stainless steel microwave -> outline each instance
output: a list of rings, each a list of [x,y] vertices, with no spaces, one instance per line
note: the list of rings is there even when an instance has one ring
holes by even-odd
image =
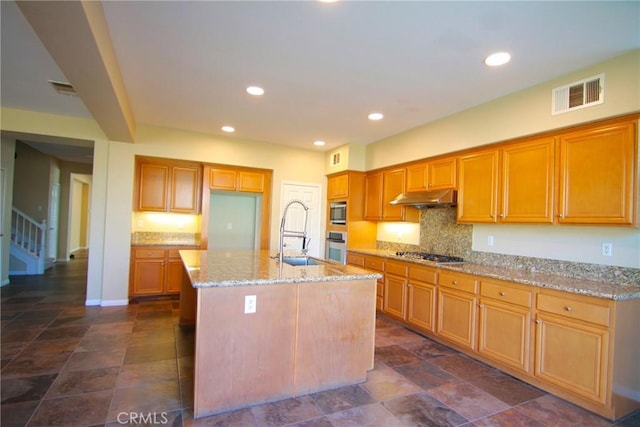
[[[346,216],[347,202],[331,202],[330,205],[330,215],[329,220],[330,224],[335,225],[346,225]]]

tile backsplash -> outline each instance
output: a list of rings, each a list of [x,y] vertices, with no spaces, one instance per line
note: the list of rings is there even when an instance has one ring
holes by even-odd
[[[640,269],[602,265],[522,256],[518,256],[476,251],[472,251],[473,226],[468,224],[457,224],[456,219],[456,208],[451,208],[422,209],[420,217],[420,245],[412,245],[381,241],[377,241],[377,249],[392,251],[421,251],[445,255],[459,256],[467,261],[479,264],[511,268],[523,269],[582,279],[605,281],[614,284],[635,284],[640,285]]]

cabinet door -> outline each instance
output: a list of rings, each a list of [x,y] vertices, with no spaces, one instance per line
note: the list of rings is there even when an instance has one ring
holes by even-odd
[[[173,166],[171,169],[171,204],[170,209],[172,212],[185,213],[198,213],[200,208],[200,168],[187,166]]]
[[[458,207],[457,214],[458,222],[477,223],[494,223],[498,220],[496,214],[498,183],[498,150],[470,154],[460,158],[459,163],[458,198]]]
[[[132,294],[135,296],[161,294],[164,292],[165,266],[164,258],[158,259],[142,259],[136,258],[133,263],[133,279]]]
[[[424,191],[428,189],[427,182],[427,173],[428,167],[426,162],[419,164],[407,167],[407,180],[406,191],[409,192],[420,191]]]
[[[440,336],[469,349],[476,350],[476,333],[477,299],[475,295],[445,288],[440,288],[438,292],[438,313],[437,332]]]
[[[527,373],[530,371],[531,333],[530,334],[531,314],[529,309],[514,306],[487,299],[481,299],[480,310],[478,352],[498,362]]]
[[[457,188],[457,158],[453,157],[454,158],[447,158],[433,161],[429,163],[428,176],[428,186],[429,190],[448,189],[453,189]]]
[[[539,313],[536,323],[536,343],[535,376],[540,378],[554,385],[599,403],[606,403],[609,336],[607,329],[576,322],[569,319],[555,316],[544,313]]]
[[[383,175],[380,171],[375,173],[367,174],[365,181],[365,211],[364,215],[366,220],[382,220],[382,205]]]
[[[262,173],[243,171],[238,172],[238,190],[244,192],[249,192],[262,193],[264,190],[264,174]]]
[[[637,134],[635,122],[626,122],[560,136],[560,181],[558,222],[577,224],[632,224],[634,220],[634,213],[637,194],[635,170],[637,159]]]
[[[554,219],[553,201],[554,189],[555,159],[555,141],[552,137],[542,140],[513,145],[502,150],[502,184],[500,221],[507,223],[552,223]]]
[[[389,202],[405,191],[406,169],[397,169],[395,170],[383,172],[383,188],[382,211],[382,220],[394,220],[403,221],[405,218],[405,207],[390,205]]]
[[[168,201],[167,197],[169,182],[169,175],[170,169],[168,165],[148,164],[144,163],[139,165],[138,209],[142,211],[167,211],[168,205]]]
[[[386,274],[384,281],[384,299],[383,312],[391,316],[402,320],[406,320],[406,298],[407,280],[403,277]]]
[[[329,200],[338,199],[343,199],[348,198],[349,194],[349,177],[348,173],[343,175],[333,176],[328,178],[328,188],[327,197]]]
[[[167,262],[166,281],[165,289],[166,293],[180,293],[183,276],[184,272],[183,273],[184,268],[183,264],[180,258],[168,258]]]
[[[435,310],[436,294],[435,286],[428,284],[409,281],[408,286],[408,299],[407,322],[411,325],[415,326],[427,332],[435,332],[435,324],[436,314]]]
[[[235,191],[236,189],[236,171],[223,169],[218,169],[210,168],[210,189],[226,190]]]

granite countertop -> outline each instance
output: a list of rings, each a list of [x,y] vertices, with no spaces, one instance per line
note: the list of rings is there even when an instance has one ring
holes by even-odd
[[[277,253],[266,250],[251,251],[243,250],[236,251],[216,250],[181,250],[180,255],[187,270],[193,287],[198,288],[252,285],[271,285],[285,283],[323,282],[349,280],[378,279],[383,276],[358,267],[346,265],[324,260],[327,264],[304,266],[292,266],[285,264],[280,265],[278,260],[274,258]],[[299,256],[301,255],[287,252],[286,256]]]
[[[160,232],[134,232],[131,236],[131,246],[187,246],[200,247],[200,233],[182,233]]]
[[[602,298],[616,300],[622,300],[640,298],[640,286],[632,284],[612,284],[600,281],[574,278],[546,273],[534,272],[527,270],[482,265],[471,263],[447,264],[437,264],[433,262],[396,256],[394,252],[383,250],[367,250],[349,249],[350,252],[371,255],[413,263],[431,266],[453,271],[529,285]]]

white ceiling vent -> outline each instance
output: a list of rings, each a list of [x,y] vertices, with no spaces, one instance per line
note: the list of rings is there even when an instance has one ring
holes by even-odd
[[[600,74],[583,80],[571,83],[567,85],[552,89],[552,115],[559,114],[604,103],[604,74]]]
[[[51,80],[47,80],[58,94],[73,96],[77,96],[77,95],[74,88],[73,88],[71,84],[64,82],[60,82]]]

